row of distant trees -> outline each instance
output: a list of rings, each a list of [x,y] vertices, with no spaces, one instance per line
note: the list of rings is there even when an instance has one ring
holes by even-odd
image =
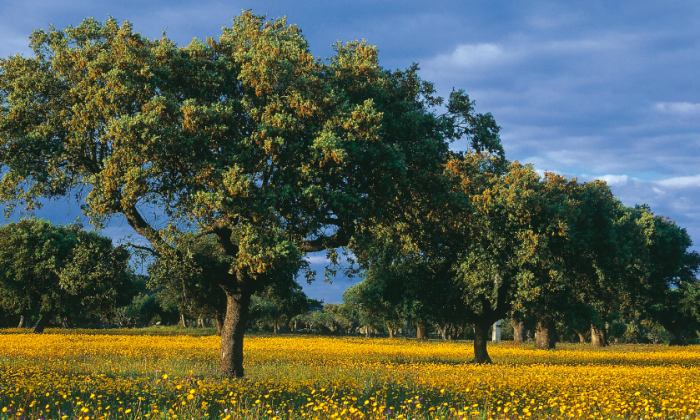
[[[478,154],[469,154],[447,163],[444,175],[451,186],[434,206],[417,215],[424,221],[419,229],[377,225],[367,241],[356,248],[355,255],[363,271],[364,280],[353,289],[354,298],[364,309],[370,324],[400,325],[407,318],[419,324],[435,324],[445,331],[467,323],[474,326],[476,362],[490,362],[486,347],[489,328],[496,320],[510,318],[517,339],[521,339],[525,323],[534,324],[536,347],[546,349],[555,347],[557,335],[556,323],[562,323],[582,337],[588,335],[594,345],[603,346],[609,343],[612,323],[617,319],[633,320],[650,319],[662,325],[670,333],[672,344],[685,344],[689,337],[695,337],[700,319],[700,288],[697,277],[700,259],[687,232],[666,217],[656,214],[646,205],[626,206],[615,198],[606,183],[598,181],[582,183],[548,172],[542,178],[530,167]]]
[[[113,246],[112,239],[95,232],[85,231],[80,223],[56,226],[45,220],[27,218],[0,227],[0,322],[5,326],[32,327],[34,332],[41,333],[49,324],[60,325],[65,328],[76,326],[119,327],[145,327],[157,322],[162,325],[203,326],[216,326],[219,334],[223,315],[207,295],[200,292],[201,285],[196,270],[183,277],[177,277],[183,270],[163,270],[164,261],[156,262],[149,267],[152,276],[136,275],[129,263],[135,251],[127,246]],[[307,297],[295,280],[282,287],[269,287],[254,297],[251,322],[267,320],[273,322],[275,331],[293,317],[321,308],[321,303]],[[203,252],[216,252],[200,242],[201,248],[194,250],[201,259]],[[161,277],[168,274],[167,280]]]
[[[81,225],[55,226],[46,220],[23,219],[0,228],[0,313],[6,325],[11,322],[22,327],[34,326],[35,332],[41,332],[50,321],[68,328],[77,325],[132,327],[145,327],[153,324],[210,327],[217,325],[217,310],[199,293],[186,293],[201,288],[199,276],[192,274],[166,280],[156,277],[164,274],[162,262],[151,265],[151,276],[135,275],[129,265],[130,253],[125,246],[114,247],[110,239],[93,232],[84,231]],[[344,292],[342,304],[325,304],[306,296],[297,282],[291,282],[284,287],[272,286],[253,296],[248,327],[277,333],[281,331],[344,334],[428,337],[440,337],[444,340],[476,338],[474,326],[463,314],[441,310],[441,306],[450,299],[430,277],[402,278],[400,282],[390,276],[378,278],[376,271],[368,270],[363,281]],[[591,342],[595,345],[605,345],[610,342],[644,342],[678,344],[697,341],[700,325],[700,283],[679,280],[675,288],[669,288],[663,295],[635,297],[637,304],[624,305],[617,296],[609,295],[608,312],[602,320],[590,309],[569,300],[570,310],[562,310],[548,327],[546,344],[538,340],[543,325],[536,312],[526,304],[510,312],[502,326],[503,338],[519,342],[534,340],[539,347],[552,348],[556,341]],[[662,240],[663,234],[683,238],[683,231],[662,217],[654,216],[657,224],[650,236]],[[189,252],[216,254],[216,248],[199,240],[199,248],[191,247]],[[671,250],[667,239],[662,245],[667,263]],[[394,289],[407,286],[420,287],[421,293]],[[646,213],[649,209],[638,207],[625,210]],[[685,252],[686,239],[676,251]],[[426,294],[432,287],[435,294]]]

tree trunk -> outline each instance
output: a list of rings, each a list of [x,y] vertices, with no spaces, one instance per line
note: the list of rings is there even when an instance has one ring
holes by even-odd
[[[70,324],[69,319],[67,315],[62,315],[64,316],[60,316],[61,324],[61,325],[63,329],[67,329],[70,328]]]
[[[535,348],[546,350],[555,348],[555,339],[556,331],[554,321],[550,319],[539,319],[536,326],[535,341]]]
[[[591,324],[591,343],[593,347],[604,347],[608,345],[605,334],[605,329],[597,326],[595,324]]]
[[[388,332],[389,334],[389,338],[394,338],[394,330],[391,326],[387,325]]]
[[[420,340],[428,340],[428,334],[427,329],[424,323],[420,321],[417,325],[417,339]]]
[[[442,341],[447,341],[447,334],[448,328],[446,323],[444,326],[440,326],[439,328],[441,336],[441,338],[444,340]]]
[[[187,323],[187,319],[184,313],[180,313],[180,323],[184,329],[188,327]]]
[[[21,315],[21,317],[19,323],[18,328],[26,328],[27,326],[27,321],[24,315]]]
[[[220,360],[220,368],[223,373],[231,376],[244,377],[243,358],[243,343],[246,325],[249,312],[252,293],[245,291],[234,292],[226,290],[227,302],[227,310],[221,335]]]
[[[474,340],[474,349],[475,357],[471,362],[481,364],[488,364],[492,363],[487,351],[488,332],[491,325],[489,322],[483,323],[476,322],[474,326],[475,339]]]
[[[279,325],[277,321],[276,320],[273,324],[273,332],[274,334],[278,334],[279,330]]]
[[[576,334],[577,334],[581,344],[586,342],[585,334],[584,334],[581,332],[575,330]]]
[[[224,325],[224,317],[222,313],[217,310],[215,313],[215,317],[217,326],[217,336],[221,336]]]
[[[41,319],[38,321],[34,328],[33,332],[38,334],[43,333],[45,328],[50,320],[54,315],[50,313],[49,313],[42,315]]]
[[[521,318],[517,314],[513,314],[511,318],[511,324],[513,328],[513,339],[514,343],[523,343],[524,339],[524,323]]]

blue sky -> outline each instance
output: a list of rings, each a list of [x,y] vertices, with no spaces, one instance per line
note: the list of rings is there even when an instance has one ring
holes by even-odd
[[[27,36],[34,29],[75,25],[88,16],[103,20],[109,15],[133,22],[135,29],[148,37],[159,37],[164,29],[177,43],[186,44],[193,38],[216,37],[243,8],[272,17],[287,16],[289,22],[300,25],[314,54],[323,58],[332,55],[331,43],[365,38],[379,48],[381,65],[391,69],[406,68],[415,60],[420,63],[422,77],[435,83],[440,94],[447,95],[453,87],[464,89],[476,102],[478,112],[491,112],[501,127],[507,158],[533,164],[538,171],[553,171],[582,180],[602,179],[608,181],[614,193],[627,205],[646,202],[659,214],[666,215],[686,229],[696,241],[700,241],[700,29],[700,1],[613,1],[563,2],[534,0],[526,2],[465,1],[246,1],[60,1],[3,2],[0,17],[0,56],[29,53]],[[306,288],[308,294],[329,302],[339,302],[342,291],[352,283],[340,278],[330,285],[319,281]],[[78,205],[62,202],[49,205],[38,214],[56,222],[68,222],[80,215]],[[126,223],[115,221],[104,232],[118,238],[131,231]],[[311,259],[320,267],[323,258],[315,254]]]

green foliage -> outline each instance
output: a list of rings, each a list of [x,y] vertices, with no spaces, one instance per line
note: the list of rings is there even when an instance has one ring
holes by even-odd
[[[268,328],[276,332],[283,326],[289,326],[295,318],[308,314],[311,311],[320,309],[320,303],[306,296],[299,284],[295,282],[285,285],[280,282],[272,285],[252,297],[250,313],[250,321],[262,328]]]
[[[191,317],[214,317],[216,313],[222,314],[226,313],[226,299],[217,281],[228,271],[230,264],[219,248],[214,237],[210,235],[201,237],[190,233],[185,233],[174,238],[175,247],[162,249],[148,269],[149,275],[148,288],[158,293],[159,304],[164,308],[172,308]]]
[[[7,312],[26,315],[89,314],[108,317],[116,308],[130,301],[137,288],[134,276],[128,264],[129,254],[123,247],[113,248],[111,239],[92,232],[83,231],[81,225],[55,226],[46,221],[34,219],[23,219],[16,223],[9,223],[0,229],[0,306]]]

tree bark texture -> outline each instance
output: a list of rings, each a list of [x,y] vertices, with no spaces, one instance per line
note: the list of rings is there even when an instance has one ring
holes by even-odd
[[[516,343],[523,343],[524,339],[524,323],[520,317],[514,314],[511,318],[511,324],[513,328],[513,341]]]
[[[184,313],[180,313],[180,324],[181,324],[183,328],[188,328],[187,319]]]
[[[605,327],[600,327],[594,324],[591,324],[591,345],[594,347],[604,347],[608,345],[605,333]]]
[[[50,320],[54,315],[50,313],[46,313],[48,314],[43,314],[41,318],[37,323],[34,328],[33,332],[38,334],[43,333],[45,328]]]
[[[535,348],[546,350],[555,348],[556,342],[556,330],[554,321],[550,319],[539,319],[536,326],[535,343]]]
[[[581,333],[583,332],[575,331],[578,336],[580,343],[585,343],[586,341],[586,339],[585,334]]]
[[[24,315],[21,315],[19,323],[18,328],[26,328],[27,326],[27,321]]]
[[[243,358],[243,345],[245,330],[250,308],[251,297],[252,293],[248,291],[226,291],[227,303],[227,310],[221,335],[220,358],[220,367],[222,372],[231,376],[244,377]]]
[[[491,323],[485,322],[475,323],[474,328],[475,337],[474,342],[474,350],[475,356],[472,362],[480,364],[488,364],[492,363],[487,351],[488,334]]]
[[[428,338],[428,334],[427,329],[424,323],[422,322],[421,322],[417,324],[417,339],[420,340],[427,340]]]

